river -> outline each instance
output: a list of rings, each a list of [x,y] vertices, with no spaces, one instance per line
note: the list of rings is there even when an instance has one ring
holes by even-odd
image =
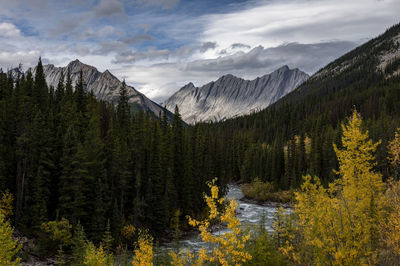
[[[237,217],[240,221],[243,227],[248,226],[255,225],[259,224],[261,218],[264,212],[265,218],[265,225],[267,230],[271,231],[274,215],[278,209],[277,207],[263,206],[247,202],[241,200],[243,197],[243,193],[238,185],[228,184],[228,192],[226,197],[229,199],[235,199],[238,203],[237,213]],[[181,248],[187,248],[191,250],[198,250],[205,245],[199,236],[193,236],[186,239],[181,240],[177,243],[172,243],[166,244],[160,248],[163,250],[176,248],[177,246]],[[224,228],[212,232],[216,235],[222,234],[229,229]]]

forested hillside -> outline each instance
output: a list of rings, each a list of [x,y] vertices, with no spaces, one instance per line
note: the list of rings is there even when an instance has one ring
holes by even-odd
[[[42,224],[52,220],[68,219],[73,226],[81,224],[90,240],[98,244],[109,223],[114,245],[121,243],[121,228],[131,225],[137,228],[148,228],[151,234],[157,238],[179,225],[179,221],[185,221],[185,215],[198,215],[204,207],[202,196],[206,188],[206,181],[221,175],[219,166],[223,164],[218,156],[223,147],[219,145],[212,145],[214,141],[202,128],[187,129],[176,110],[173,120],[170,124],[165,113],[160,119],[148,113],[131,115],[125,82],[121,88],[118,105],[96,100],[92,92],[85,92],[82,77],[73,90],[70,75],[60,79],[57,88],[47,87],[40,59],[34,76],[29,72],[14,79],[10,74],[0,72],[0,191],[9,191],[15,198],[13,223],[18,231],[27,236],[38,238],[44,237]],[[224,179],[219,178],[219,186],[225,183]],[[57,248],[49,246],[45,252]]]
[[[348,115],[355,109],[361,113],[373,139],[383,139],[377,151],[378,170],[386,177],[392,173],[387,162],[387,144],[400,124],[400,81],[399,74],[400,25],[395,25],[380,36],[359,47],[326,66],[314,75],[300,87],[268,108],[258,113],[233,119],[220,123],[202,126],[212,129],[213,134],[225,147],[223,156],[227,162],[223,170],[227,177],[248,181],[258,178],[275,183],[278,188],[285,189],[297,187],[300,183],[302,175],[308,173],[319,176],[325,184],[336,177],[332,169],[337,169],[337,162],[332,145],[334,143],[340,146],[341,124]]]

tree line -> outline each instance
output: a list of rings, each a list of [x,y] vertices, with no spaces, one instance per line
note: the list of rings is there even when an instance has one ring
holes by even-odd
[[[12,220],[17,230],[29,236],[37,237],[42,233],[41,226],[48,221],[66,219],[74,226],[78,224],[82,225],[89,239],[96,243],[100,242],[108,222],[115,244],[120,242],[121,228],[127,225],[148,229],[157,238],[172,230],[173,223],[185,221],[185,215],[199,216],[204,206],[202,193],[207,189],[206,182],[221,174],[220,170],[222,146],[210,137],[211,132],[203,127],[188,128],[181,118],[177,108],[171,122],[167,117],[166,111],[157,117],[150,113],[132,112],[125,83],[121,85],[118,105],[98,100],[92,92],[87,90],[81,74],[78,83],[74,87],[69,73],[61,77],[56,88],[47,86],[40,58],[34,75],[30,72],[13,77],[11,72],[0,74],[0,191],[10,191],[15,197],[15,214]],[[219,179],[219,185],[223,186],[227,181]]]

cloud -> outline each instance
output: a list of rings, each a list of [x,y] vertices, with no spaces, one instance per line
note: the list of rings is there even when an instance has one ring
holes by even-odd
[[[236,49],[240,48],[238,49],[243,48],[249,49],[252,47],[250,46],[245,44],[239,43],[235,43],[231,45],[231,49]]]
[[[49,33],[53,36],[61,35],[69,33],[75,30],[89,19],[87,16],[81,15],[76,15],[71,17],[70,17],[63,19],[62,19],[57,23],[55,27],[49,29]]]
[[[66,9],[68,6],[70,9],[74,7],[69,7],[66,3],[67,7],[60,6],[54,7],[68,10],[64,13],[60,13],[60,17],[52,18],[51,16],[52,14],[47,17],[48,13],[45,13],[46,17],[49,21],[52,19],[55,21],[55,27],[49,26],[51,27],[45,26],[45,28],[48,28],[48,32],[53,36],[61,35],[69,33],[74,33],[75,36],[80,36],[84,37],[83,33],[88,26],[94,25],[99,26],[99,23],[93,23],[93,21],[98,21],[102,19],[111,17],[114,18],[118,16],[116,15],[122,16],[126,15],[124,7],[122,3],[117,0],[101,0],[98,4],[94,6],[85,6],[90,1],[83,1],[77,6],[82,8],[73,9],[73,11]],[[115,29],[112,25],[104,25],[103,29],[111,29],[111,27]],[[101,33],[93,33],[93,35],[97,35]],[[85,31],[90,31],[90,28]]]
[[[119,1],[115,0],[101,0],[99,4],[99,5],[96,6],[94,10],[94,14],[98,17],[104,17],[120,14],[124,15],[125,13],[125,11],[123,5]]]
[[[90,50],[92,54],[97,55],[107,55],[111,53],[113,53],[127,49],[126,48],[126,44],[122,42],[117,40],[116,41],[110,40],[112,41],[105,41],[98,43],[98,45],[94,48]]]
[[[177,48],[171,52],[169,49],[157,49],[151,46],[148,50],[140,51],[131,51],[133,50],[119,52],[113,61],[114,64],[125,64],[134,63],[140,61],[144,61],[165,60],[171,58],[180,61],[183,59],[191,57],[197,53],[204,53],[217,47],[217,43],[213,42],[206,42],[199,44],[195,45],[183,46]]]
[[[259,45],[266,47],[272,47],[287,42],[313,43],[335,39],[353,41],[357,41],[366,37],[371,37],[380,33],[388,26],[399,22],[398,13],[400,9],[400,1],[394,0],[377,1],[373,0],[355,0],[351,1],[343,0],[289,0],[285,1],[277,0],[260,0],[256,1],[247,1],[233,11],[220,14],[207,14],[203,16],[205,20],[204,31],[199,39],[204,41],[214,40],[222,47],[228,47],[243,40],[252,47]]]
[[[200,47],[200,52],[203,53],[209,50],[212,50],[216,48],[217,47],[217,43],[215,42],[207,42],[203,43]]]
[[[91,52],[89,47],[88,47],[84,45],[77,45],[75,46],[69,48],[69,49],[72,53],[77,55],[82,56],[89,54]]]
[[[31,50],[29,51],[7,52],[2,51],[1,53],[0,51],[0,66],[4,67],[5,69],[4,70],[13,68],[18,66],[19,62],[20,63],[24,66],[29,67],[34,65],[37,64],[38,59],[40,55],[40,52],[36,50]]]
[[[153,37],[151,35],[147,34],[136,34],[138,35],[133,35],[129,37],[122,39],[123,42],[129,44],[133,44],[143,42],[152,41],[153,39]]]
[[[91,38],[97,39],[101,39],[109,37],[119,37],[125,35],[125,32],[112,26],[108,25],[107,25],[97,29],[90,28],[78,35],[84,39],[93,39]]]
[[[200,44],[192,45],[185,45],[178,48],[173,51],[172,55],[178,59],[182,59],[191,57],[195,55],[196,53],[200,53],[203,54],[210,50],[214,50],[217,46],[217,42],[205,42]]]
[[[146,6],[149,7],[160,7],[164,9],[170,9],[176,6],[179,2],[179,0],[136,0],[135,2],[140,5]]]
[[[170,56],[170,51],[166,49],[162,49],[160,50],[153,48],[147,49],[149,50],[139,52],[135,51],[131,51],[123,52],[117,55],[116,56],[113,62],[113,63],[120,64],[135,63],[133,62],[144,60],[148,60],[152,61],[153,60],[162,58],[166,59]]]
[[[214,59],[202,59],[185,62],[168,63],[148,65],[137,65],[129,66],[125,68],[115,69],[117,76],[121,77],[125,77],[127,82],[138,88],[146,95],[152,98],[158,102],[161,102],[170,96],[184,85],[190,82],[194,82],[197,87],[214,80],[218,79],[221,75],[232,74],[247,79],[252,79],[270,73],[282,66],[287,65],[291,68],[298,68],[311,74],[315,72],[329,62],[355,47],[357,43],[342,41],[335,41],[333,42],[328,42],[308,44],[290,43],[270,48],[265,48],[261,46],[256,47],[247,52],[238,52],[232,55],[221,56]]]
[[[13,24],[5,22],[1,23],[0,24],[0,37],[7,37],[5,38],[14,37],[19,37],[21,33],[19,29]]]
[[[238,74],[243,77],[254,77],[254,75],[262,75],[272,71],[283,65],[288,65],[291,67],[298,68],[309,73],[313,73],[330,61],[340,56],[358,45],[356,43],[344,41],[335,41],[333,42],[328,42],[308,44],[290,43],[270,48],[265,48],[261,46],[256,47],[247,52],[238,52],[232,55],[224,56],[213,59],[198,60],[185,64],[183,69],[187,71],[216,72],[221,74],[228,73],[233,73]]]

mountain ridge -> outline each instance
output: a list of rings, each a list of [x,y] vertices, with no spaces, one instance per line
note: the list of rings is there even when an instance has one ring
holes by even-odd
[[[44,72],[46,81],[48,86],[52,86],[56,88],[62,73],[66,78],[68,70],[70,71],[71,79],[73,86],[77,84],[80,72],[82,69],[82,75],[85,87],[87,91],[93,91],[93,92],[97,99],[111,102],[115,104],[118,102],[119,94],[119,90],[122,84],[120,80],[111,73],[108,69],[103,72],[98,71],[96,67],[84,63],[77,59],[75,59],[69,63],[64,67],[57,67],[53,64],[49,64],[43,65]],[[128,96],[131,107],[134,110],[150,111],[152,113],[157,116],[163,112],[164,108],[151,100],[131,86],[127,85]],[[32,76],[36,74],[36,67],[26,70],[32,72]],[[172,113],[168,112],[168,117],[172,117]],[[18,72],[18,69],[13,69],[12,72]]]
[[[252,80],[248,80],[229,74],[223,75],[219,79],[210,82],[198,88],[191,82],[181,88],[162,104],[166,106],[168,110],[173,111],[177,104],[183,119],[188,123],[193,124],[197,122],[222,121],[234,117],[251,113],[265,108],[293,90],[309,78],[308,74],[296,68],[292,69],[285,65],[270,73],[256,78]]]

